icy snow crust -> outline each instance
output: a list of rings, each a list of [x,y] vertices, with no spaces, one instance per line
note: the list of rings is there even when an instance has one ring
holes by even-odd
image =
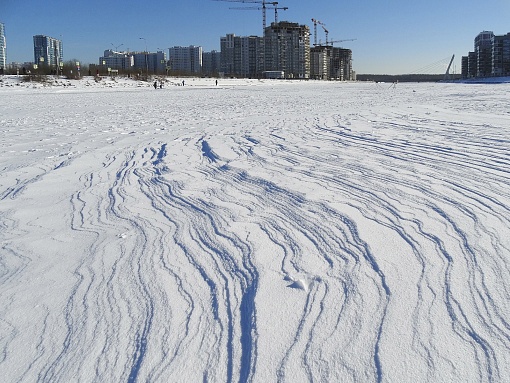
[[[163,90],[132,81],[82,81],[48,87],[5,80],[0,88],[0,374],[3,382],[481,382],[510,382],[510,101],[508,85],[335,83],[233,80],[187,79],[185,87],[166,84]]]

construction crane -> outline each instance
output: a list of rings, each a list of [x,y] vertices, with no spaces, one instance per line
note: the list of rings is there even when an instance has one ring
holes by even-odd
[[[271,4],[273,3],[265,0],[212,0],[214,1],[233,2],[238,3],[257,4],[261,4],[261,8],[257,8],[262,10],[263,26],[263,32],[265,31],[266,27],[266,4]]]
[[[278,21],[278,9],[283,10],[285,11],[289,9],[288,7],[277,7],[278,3],[279,2],[274,2],[272,3],[271,3],[273,7],[270,9],[274,9],[275,13],[275,22],[277,25]]]
[[[273,2],[268,4],[272,5],[267,9],[274,9],[275,13],[275,23],[278,23],[278,10],[288,10],[288,7],[277,7],[278,3],[279,2]],[[260,7],[232,7],[228,9],[239,10],[260,10],[264,8]]]
[[[312,18],[311,20],[314,24],[314,46],[317,46],[317,26],[318,24],[324,27],[326,25],[320,21],[316,19]]]
[[[358,39],[343,39],[341,40],[332,40],[328,42],[327,41],[327,45],[331,45],[331,47],[334,43],[338,43],[348,41],[354,41]]]
[[[326,45],[328,45],[328,36],[329,32],[325,27],[324,25],[321,25],[325,33],[326,40],[324,41],[326,41]]]

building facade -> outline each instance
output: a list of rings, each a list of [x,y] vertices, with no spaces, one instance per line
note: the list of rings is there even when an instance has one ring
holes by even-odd
[[[124,70],[124,71],[132,69],[134,65],[134,57],[126,52],[117,52],[109,49],[104,51],[104,55],[99,58],[99,65],[110,68],[116,70]]]
[[[331,80],[346,81],[350,81],[354,80],[354,74],[352,66],[352,50],[343,48],[332,47],[331,52],[330,77]]]
[[[53,69],[58,69],[63,61],[63,48],[62,41],[54,38],[42,35],[37,35],[33,37],[34,47],[34,64],[43,67],[47,67]]]
[[[462,78],[490,77],[510,76],[510,33],[503,35],[496,35],[491,31],[483,31],[477,35],[474,41],[474,51],[468,53],[468,55],[462,57]]]
[[[331,47],[327,46],[316,46],[310,49],[310,78],[318,80],[329,80],[331,71]]]
[[[130,53],[133,59],[133,68],[141,72],[146,72],[150,74],[162,74],[166,73],[167,62],[166,58],[166,54],[162,51],[154,52],[136,52]]]
[[[220,38],[221,53],[220,55],[221,71],[224,75],[229,76],[256,78],[261,77],[264,67],[263,52],[264,42],[263,38],[256,36],[236,36],[232,33]]]
[[[264,32],[265,58],[265,63],[264,67],[265,71],[283,71],[285,78],[306,79],[310,78],[310,31],[309,26],[283,21],[276,23],[271,23],[271,26],[267,27]]]
[[[6,57],[6,45],[5,28],[4,24],[0,22],[0,74],[3,74],[6,69],[7,58]]]
[[[468,71],[469,77],[476,77],[477,75],[477,56],[476,52],[472,51],[474,52],[469,52],[468,57]]]
[[[220,71],[223,75],[228,76],[232,76],[239,72],[240,68],[236,68],[236,62],[235,58],[236,56],[235,52],[236,40],[239,41],[234,34],[228,34],[225,36],[220,38]]]
[[[260,73],[264,71],[263,62],[263,38],[256,36],[246,36],[240,38],[240,54],[239,58],[240,72],[241,76],[245,77],[254,78],[258,77]]]
[[[477,56],[477,77],[487,77],[491,75],[492,69],[492,43],[494,36],[493,32],[485,31],[477,35],[475,39],[474,45]]]
[[[180,72],[193,74],[202,73],[203,59],[203,48],[200,46],[190,46],[186,47],[176,46],[169,49],[169,64],[170,70]]]
[[[159,74],[163,74],[166,73],[167,63],[166,53],[162,51],[158,51],[154,53],[150,53],[148,56],[149,62],[149,70],[153,73]]]
[[[210,76],[215,76],[219,75],[221,62],[220,59],[221,53],[215,50],[208,52],[203,52],[202,57],[202,74]]]
[[[510,33],[505,34],[507,35],[494,36],[492,42],[492,76],[510,76]]]

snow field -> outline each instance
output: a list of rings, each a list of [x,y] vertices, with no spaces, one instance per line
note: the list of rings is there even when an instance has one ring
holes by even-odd
[[[234,80],[188,79],[184,88],[167,83],[162,90],[129,80],[94,82],[89,80],[50,87],[5,81],[0,88],[0,244],[0,351],[0,375],[10,382],[195,381],[494,382],[510,380],[510,310],[509,306],[510,202],[510,111],[507,84],[399,84],[394,88],[368,83],[340,83]]]

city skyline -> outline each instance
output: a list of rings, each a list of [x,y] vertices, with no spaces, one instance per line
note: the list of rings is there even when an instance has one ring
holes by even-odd
[[[56,0],[43,3],[29,0],[22,3],[11,0],[4,0],[0,6],[0,22],[4,23],[7,43],[7,63],[33,61],[32,37],[41,34],[63,40],[64,60],[78,59],[84,63],[95,63],[105,49],[114,49],[136,51],[155,51],[159,49],[168,52],[169,47],[194,45],[203,47],[203,51],[220,50],[220,37],[232,32],[239,36],[262,35],[262,11],[243,11],[228,9],[234,7],[253,7],[258,5],[208,0],[200,0],[184,2],[154,0],[148,9],[127,1],[122,5],[92,0],[83,5]],[[473,39],[480,31],[489,30],[499,35],[509,32],[510,3],[505,0],[495,0],[482,3],[452,0],[448,4],[435,0],[414,5],[400,0],[387,4],[369,0],[361,4],[353,0],[340,3],[329,0],[310,2],[291,0],[280,0],[278,7],[289,7],[278,12],[279,21],[288,21],[308,25],[313,35],[313,18],[325,23],[330,39],[357,39],[337,45],[353,51],[353,69],[358,73],[398,74],[414,73],[455,53],[453,72],[459,73],[461,56],[473,49]],[[274,11],[267,9],[267,25],[274,21]],[[324,30],[318,27],[318,40],[325,41]]]

